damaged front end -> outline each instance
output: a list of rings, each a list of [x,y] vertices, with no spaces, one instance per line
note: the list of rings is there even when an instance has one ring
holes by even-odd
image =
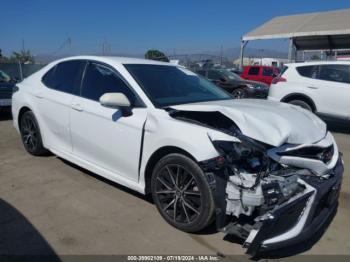
[[[287,144],[277,147],[262,143],[244,135],[232,120],[217,112],[209,112],[216,115],[203,120],[207,112],[194,112],[174,111],[169,114],[175,118],[206,126],[223,132],[235,138],[231,141],[220,140],[213,137],[208,132],[208,136],[220,156],[199,163],[201,167],[207,176],[214,194],[216,209],[216,224],[219,231],[237,236],[244,241],[243,246],[247,248],[247,253],[256,256],[262,252],[280,249],[308,240],[315,234],[323,231],[336,213],[343,172],[343,164],[333,137],[329,132],[322,140],[315,143],[299,145]],[[222,118],[218,122],[218,117]],[[214,125],[209,121],[213,121]]]

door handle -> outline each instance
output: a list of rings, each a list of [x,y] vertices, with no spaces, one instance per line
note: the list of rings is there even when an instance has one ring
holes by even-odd
[[[318,89],[318,87],[314,86],[307,86],[307,88],[312,89]]]
[[[41,93],[36,93],[35,96],[36,97],[40,99],[44,98],[43,97],[43,94]]]
[[[77,111],[83,111],[83,109],[81,105],[79,104],[73,104],[72,103],[71,108]]]

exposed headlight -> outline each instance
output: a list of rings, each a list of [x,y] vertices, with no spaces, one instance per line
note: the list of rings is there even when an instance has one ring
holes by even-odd
[[[254,89],[260,89],[260,86],[258,86],[250,84],[245,85],[249,88]]]
[[[255,84],[247,84],[246,86],[251,89],[264,89],[265,87],[263,85]]]
[[[267,166],[268,158],[266,154],[266,149],[264,145],[254,140],[244,136],[239,138],[242,142],[222,141],[212,141],[214,146],[220,155],[224,157],[227,163],[246,170],[250,172],[259,172],[263,168]]]

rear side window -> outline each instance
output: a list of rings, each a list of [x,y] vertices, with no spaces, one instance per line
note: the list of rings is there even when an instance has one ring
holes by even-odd
[[[318,76],[318,66],[312,65],[310,66],[301,66],[296,68],[297,71],[300,75],[305,77],[312,78],[316,79]]]
[[[259,75],[259,69],[261,68],[257,67],[250,67],[249,71],[248,72],[249,75]]]
[[[47,87],[63,92],[78,95],[79,93],[82,74],[86,62],[82,60],[75,60],[73,61],[68,61],[59,63],[47,72],[42,79],[42,81]]]
[[[263,70],[263,76],[273,76],[274,73],[272,69],[267,67],[264,67]]]
[[[320,65],[319,79],[324,80],[336,82],[349,83],[350,83],[350,73],[349,71],[350,67],[346,65]]]
[[[82,97],[96,101],[98,101],[103,94],[108,93],[117,93],[115,92],[123,93],[129,99],[132,104],[136,106],[141,104],[137,101],[136,96],[131,90],[124,82],[114,71],[107,67],[99,64],[93,63],[89,63],[86,70],[83,82],[82,89]]]

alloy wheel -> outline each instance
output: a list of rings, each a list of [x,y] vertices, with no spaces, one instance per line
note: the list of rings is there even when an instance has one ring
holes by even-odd
[[[32,118],[28,116],[24,116],[21,120],[21,127],[22,139],[25,146],[29,151],[35,151],[38,146],[39,141],[38,134],[38,129],[36,123],[33,118]]]
[[[188,224],[194,221],[200,214],[202,208],[201,201],[201,193],[194,176],[181,165],[173,164],[169,164],[164,166],[156,180],[156,197],[158,198],[161,208],[166,215],[176,223]]]

